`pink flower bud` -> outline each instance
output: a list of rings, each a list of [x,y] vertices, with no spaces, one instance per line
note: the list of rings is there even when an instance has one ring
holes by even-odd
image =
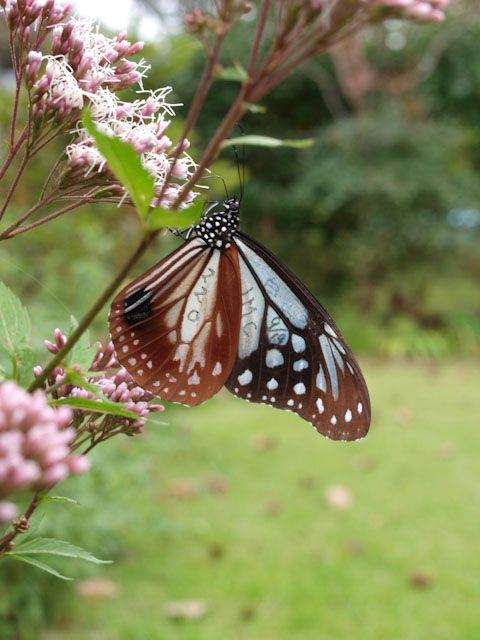
[[[87,457],[83,456],[75,456],[70,458],[68,462],[69,469],[72,474],[77,475],[84,473],[90,469],[91,464]]]
[[[47,469],[42,476],[41,481],[42,485],[47,486],[56,484],[61,481],[65,479],[69,474],[69,467],[64,463],[59,463]]]
[[[17,516],[18,510],[16,506],[10,502],[0,501],[0,523],[5,524],[11,521]]]

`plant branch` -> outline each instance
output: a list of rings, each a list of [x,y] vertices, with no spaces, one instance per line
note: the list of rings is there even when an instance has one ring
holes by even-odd
[[[28,225],[20,227],[22,221],[31,216],[34,212],[40,208],[40,206],[34,207],[18,221],[8,229],[0,235],[0,241],[10,239],[27,232],[33,229],[57,218],[64,214],[74,210],[90,202],[91,200],[91,195],[80,200],[78,200],[48,215],[43,217]]]
[[[23,530],[26,530],[25,527],[21,528],[15,525],[11,531],[0,538],[0,556],[6,552],[10,550],[10,546],[15,537]],[[36,491],[33,496],[30,503],[22,517],[21,516],[20,521],[27,523],[36,509],[40,503],[42,495],[40,491]]]
[[[24,154],[23,158],[12,183],[6,196],[5,200],[1,209],[0,210],[0,220],[2,219],[10,203],[12,197],[15,191],[19,181],[30,158],[28,146]]]
[[[214,79],[214,74],[222,44],[226,36],[226,32],[217,36],[214,47],[209,54],[199,83],[187,116],[182,134],[173,156],[171,160],[169,169],[159,195],[159,203],[162,199],[171,177],[176,163],[182,152],[183,147],[188,135],[194,126],[197,120],[206,96]]]

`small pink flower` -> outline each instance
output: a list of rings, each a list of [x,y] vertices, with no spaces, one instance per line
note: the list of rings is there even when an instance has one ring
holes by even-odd
[[[87,469],[88,463],[70,457],[70,445],[75,437],[75,430],[67,426],[73,417],[72,411],[66,407],[54,409],[49,406],[45,394],[40,390],[30,394],[25,391],[12,382],[4,382],[0,387],[0,499],[20,490],[39,489],[54,484],[82,468]],[[62,336],[57,331],[56,339],[61,342]],[[69,463],[74,460],[72,470]]]

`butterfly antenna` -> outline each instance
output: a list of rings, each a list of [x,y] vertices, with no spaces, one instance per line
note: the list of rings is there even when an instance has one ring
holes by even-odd
[[[220,180],[223,184],[226,196],[226,199],[229,199],[230,196],[229,195],[225,180],[221,176],[217,175],[209,175],[211,176],[206,176],[203,178],[204,180],[209,179],[216,179]]]
[[[233,151],[235,156],[237,167],[238,178],[240,186],[240,202],[242,201],[244,193],[245,175],[245,145],[242,145],[240,154],[236,145],[233,145]],[[237,123],[236,127],[237,126],[240,130],[242,135],[245,135],[245,131],[241,124]]]

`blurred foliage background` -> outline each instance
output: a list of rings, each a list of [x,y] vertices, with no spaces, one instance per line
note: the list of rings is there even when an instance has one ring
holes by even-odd
[[[457,1],[445,25],[422,27],[395,21],[371,29],[299,71],[241,123],[246,132],[289,138],[315,138],[310,150],[246,148],[246,181],[241,224],[291,267],[332,313],[354,350],[369,363],[376,426],[386,428],[369,436],[366,453],[307,439],[296,419],[225,399],[210,403],[195,413],[169,407],[165,417],[170,427],[153,426],[143,442],[122,441],[95,453],[94,471],[69,485],[68,491],[83,503],[79,511],[51,504],[39,530],[64,538],[118,561],[111,582],[90,592],[88,605],[79,605],[75,590],[29,568],[6,565],[0,572],[0,638],[39,638],[39,627],[53,625],[44,638],[83,637],[87,627],[95,638],[348,638],[385,638],[387,633],[399,638],[479,638],[480,628],[460,594],[478,598],[478,576],[468,558],[475,562],[473,521],[478,518],[479,492],[463,502],[466,488],[476,483],[472,431],[478,420],[478,369],[471,363],[480,353],[480,119],[480,17],[474,3]],[[139,231],[134,213],[101,205],[66,217],[0,246],[1,279],[29,306],[38,349],[56,326],[67,329],[71,313],[79,317],[136,241]],[[143,54],[152,65],[146,88],[173,85],[174,101],[189,105],[204,61],[200,45],[178,27],[186,3],[143,1],[143,10],[165,27],[161,38],[148,44]],[[236,84],[218,80],[211,91],[192,139],[192,157],[203,148],[236,92]],[[161,602],[195,596],[214,599],[222,614],[207,616],[201,628],[163,620]],[[323,490],[334,480],[358,488],[360,506],[341,515],[323,503]],[[23,182],[13,207],[23,212],[41,189],[46,161],[40,158]],[[242,60],[251,23],[245,20],[226,43],[223,61]],[[12,89],[6,52],[2,47],[2,99],[0,107],[2,138],[7,130]],[[236,160],[226,151],[213,167],[232,193],[239,190]],[[144,260],[137,273],[165,255],[177,242],[165,235]],[[406,589],[430,588],[417,625],[408,622],[419,602]],[[144,622],[125,616],[129,588],[141,590],[132,598]],[[445,546],[435,541],[453,513],[459,525],[446,533]],[[106,338],[106,311],[94,324],[93,337]],[[224,198],[222,181],[211,180],[209,199]],[[285,448],[258,462],[259,451],[275,449],[279,438]],[[453,406],[446,404],[451,388],[463,387]],[[308,535],[312,522],[321,542],[317,548]],[[452,607],[438,614],[438,604],[450,598]],[[182,108],[170,131],[181,131]],[[350,605],[346,619],[332,615]],[[388,583],[398,568],[404,579]],[[257,551],[266,565],[254,567]],[[454,633],[453,619],[462,625],[460,635]],[[59,143],[47,160],[62,153]],[[460,528],[473,534],[466,543]],[[366,612],[377,606],[377,619]],[[254,480],[261,482],[258,499]],[[77,576],[89,578],[81,567]]]

